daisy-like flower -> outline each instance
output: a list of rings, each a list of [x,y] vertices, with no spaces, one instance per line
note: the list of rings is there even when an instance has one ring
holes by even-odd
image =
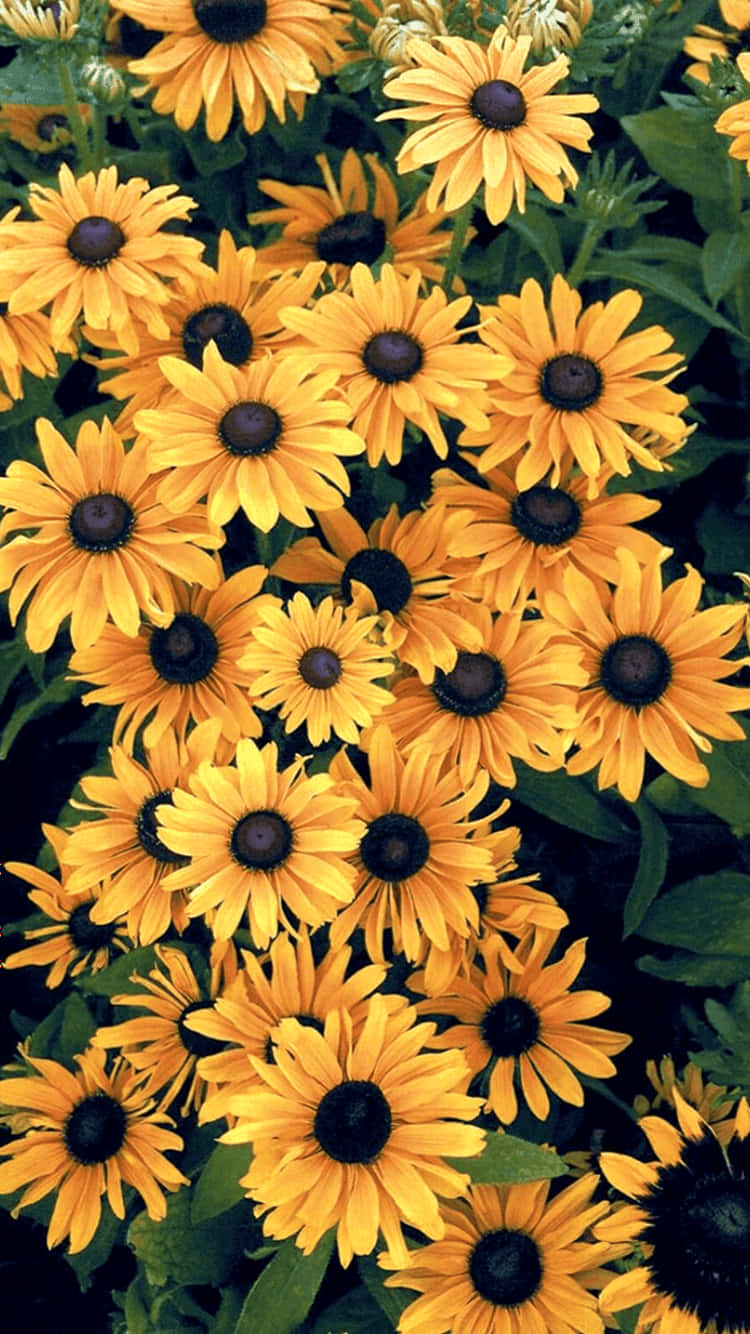
[[[76,676],[98,687],[83,696],[84,704],[102,703],[121,707],[113,729],[113,743],[132,753],[137,731],[145,723],[143,741],[147,748],[155,747],[171,726],[183,740],[191,723],[198,723],[215,717],[220,720],[223,737],[232,742],[243,736],[259,736],[263,728],[244,691],[245,676],[236,663],[248,645],[261,600],[259,593],[267,572],[264,566],[246,567],[220,583],[215,592],[173,581],[176,614],[165,626],[143,625],[135,638],[129,639],[115,627],[106,627],[94,647],[73,653],[69,667]]]
[[[565,185],[575,186],[579,177],[562,145],[588,152],[592,128],[575,113],[596,111],[600,103],[590,94],[559,95],[549,93],[568,73],[570,62],[566,55],[524,71],[532,44],[532,36],[510,37],[504,24],[498,25],[487,47],[458,36],[436,37],[433,44],[415,39],[409,45],[409,55],[418,65],[384,84],[386,96],[405,99],[418,105],[383,113],[377,118],[432,122],[409,136],[396,157],[399,174],[437,162],[427,194],[427,208],[435,208],[443,195],[445,208],[452,213],[471,200],[483,183],[484,207],[491,224],[504,222],[514,202],[524,212],[527,179],[557,204],[563,201]]]
[[[220,571],[215,558],[205,548],[216,550],[224,542],[220,531],[208,521],[205,511],[191,504],[179,518],[156,499],[160,478],[147,476],[145,444],[138,444],[126,453],[121,439],[106,417],[100,426],[90,419],[80,426],[74,449],[46,418],[37,418],[35,429],[47,472],[23,460],[13,460],[0,482],[0,503],[8,507],[0,525],[0,538],[19,529],[37,528],[34,536],[21,535],[0,549],[0,589],[10,588],[9,611],[13,625],[30,593],[34,590],[26,611],[25,637],[33,653],[49,649],[64,618],[71,613],[70,632],[74,648],[87,649],[99,639],[109,616],[126,639],[138,635],[142,613],[167,624],[177,608],[170,572],[210,589],[218,586]]]
[[[358,616],[354,610],[335,606],[332,597],[327,597],[316,609],[301,591],[293,596],[286,609],[272,606],[262,611],[253,642],[238,664],[248,675],[248,693],[264,708],[278,708],[288,733],[305,724],[310,744],[317,746],[329,741],[332,733],[342,740],[357,744],[361,727],[368,727],[393,698],[391,692],[376,682],[391,674],[393,659],[371,638],[378,616]]]
[[[750,40],[750,0],[719,0],[719,9],[723,20],[730,30],[723,32],[709,25],[697,24],[693,33],[683,40],[683,52],[694,59],[684,73],[706,84],[710,82],[710,65],[714,55],[722,60],[729,60],[746,51]]]
[[[445,1227],[444,1239],[409,1251],[409,1265],[384,1280],[387,1287],[412,1288],[423,1294],[404,1309],[397,1327],[402,1334],[518,1334],[527,1331],[553,1331],[557,1334],[604,1334],[592,1287],[598,1286],[598,1268],[622,1251],[608,1243],[581,1241],[588,1228],[608,1214],[608,1202],[591,1203],[600,1178],[590,1172],[549,1199],[549,1180],[520,1185],[490,1186],[469,1185],[465,1198],[440,1208]],[[377,1258],[382,1268],[395,1268],[394,1257],[384,1252]]]
[[[524,622],[521,612],[509,612],[494,618],[487,605],[471,604],[466,614],[481,636],[480,648],[472,652],[459,648],[456,664],[448,674],[439,669],[428,686],[415,676],[404,678],[393,686],[394,700],[382,719],[406,754],[429,741],[433,756],[440,757],[444,768],[456,769],[462,785],[468,786],[482,767],[487,770],[494,781],[509,789],[515,787],[514,757],[535,769],[549,772],[563,767],[565,748],[563,731],[575,725],[577,714],[577,688],[586,684],[588,676],[580,665],[581,649],[569,640],[563,643],[554,625],[542,619]]]
[[[392,930],[394,952],[403,952],[410,961],[418,958],[421,931],[441,949],[449,949],[448,927],[464,938],[478,928],[478,907],[470,886],[490,880],[493,868],[488,822],[468,818],[487,793],[489,776],[481,770],[469,786],[462,784],[456,772],[437,773],[430,744],[414,748],[406,760],[399,754],[389,728],[382,722],[373,730],[369,748],[370,786],[363,781],[343,751],[334,757],[330,770],[339,782],[339,791],[353,798],[364,826],[352,861],[356,869],[355,901],[340,912],[329,930],[332,950],[345,943],[358,925],[364,929],[366,949],[372,960],[383,961],[383,931]]]
[[[140,328],[138,353],[90,359],[105,374],[116,372],[101,381],[101,389],[120,400],[129,399],[117,420],[118,427],[126,436],[134,433],[133,417],[140,408],[154,408],[165,401],[172,389],[160,366],[161,356],[179,356],[201,371],[204,350],[213,338],[224,360],[239,368],[295,341],[279,320],[279,310],[289,304],[304,305],[313,292],[326,265],[322,262],[308,264],[301,273],[270,273],[252,246],[237,248],[230,233],[225,229],[220,234],[216,269],[203,263],[193,266],[190,285],[176,281],[162,310],[167,330],[159,338]],[[98,345],[109,350],[118,349],[118,339],[92,329],[91,336]]]
[[[568,772],[579,775],[599,765],[598,788],[616,784],[625,799],[636,802],[642,787],[646,750],[667,771],[692,786],[705,787],[710,775],[695,751],[711,752],[709,737],[742,741],[746,734],[729,713],[750,707],[750,689],[719,683],[749,660],[726,659],[744,633],[745,609],[742,604],[723,605],[697,612],[703,584],[700,574],[689,566],[687,575],[663,590],[659,564],[640,567],[631,552],[619,548],[620,575],[616,590],[602,601],[590,581],[572,566],[564,575],[564,595],[549,593],[546,612],[579,641],[584,650],[583,664],[591,682],[581,694],[579,720],[571,737],[579,749],[567,764]]]
[[[336,371],[339,386],[349,404],[355,430],[365,438],[369,463],[374,467],[384,456],[391,465],[400,463],[406,421],[420,427],[441,459],[447,456],[448,444],[438,413],[443,413],[477,430],[486,429],[488,419],[483,409],[489,406],[485,385],[511,370],[512,358],[502,352],[493,358],[484,347],[460,342],[459,322],[472,304],[468,295],[449,302],[443,290],[436,286],[426,298],[419,297],[420,272],[417,268],[406,278],[386,262],[377,281],[364,263],[354,263],[350,274],[351,292],[331,292],[318,299],[313,310],[287,309],[281,314],[285,324],[305,341],[288,356],[301,359],[304,365]]]
[[[746,99],[734,104],[721,113],[715,123],[717,133],[730,136],[733,140],[728,149],[729,157],[745,163],[748,174],[750,174],[750,100]],[[750,83],[750,51],[737,56],[737,65],[745,81]]]
[[[172,184],[151,188],[146,180],[136,176],[119,185],[116,165],[76,179],[66,163],[59,168],[59,190],[31,181],[28,204],[37,220],[20,222],[11,214],[3,227],[3,248],[0,254],[0,298],[7,300],[11,315],[43,310],[51,302],[51,336],[56,349],[74,328],[81,312],[91,330],[110,330],[127,352],[138,351],[137,321],[143,322],[156,337],[165,337],[168,331],[161,309],[169,299],[169,288],[162,279],[180,277],[187,283],[204,247],[201,241],[166,230],[166,224],[176,220],[187,220],[196,203]]]
[[[642,1116],[663,1108],[663,1112],[675,1113],[675,1089],[690,1106],[696,1109],[710,1126],[720,1143],[725,1144],[734,1134],[734,1115],[737,1105],[737,1095],[730,1094],[726,1087],[715,1084],[705,1079],[702,1070],[689,1060],[678,1074],[672,1056],[665,1056],[657,1063],[653,1059],[646,1062],[646,1075],[653,1090],[652,1095],[637,1095],[632,1102],[637,1115]]]
[[[437,668],[450,672],[456,663],[458,642],[479,648],[480,637],[465,616],[466,600],[456,596],[448,566],[448,546],[464,523],[463,516],[413,511],[401,518],[393,504],[384,518],[376,519],[366,533],[345,508],[318,516],[319,525],[331,550],[327,550],[315,538],[301,538],[277,559],[270,573],[301,584],[311,583],[334,587],[338,596],[346,603],[354,602],[360,614],[379,612],[384,645],[404,662],[415,667],[423,681],[431,682]]]
[[[143,1094],[142,1078],[120,1059],[107,1074],[104,1053],[91,1049],[76,1058],[79,1069],[75,1074],[56,1061],[27,1057],[37,1074],[27,1077],[2,1080],[2,1104],[34,1113],[34,1126],[23,1135],[0,1147],[0,1155],[10,1159],[0,1165],[0,1195],[24,1190],[11,1215],[54,1191],[56,1196],[46,1238],[50,1249],[70,1237],[69,1253],[81,1252],[94,1237],[101,1219],[101,1198],[105,1193],[115,1217],[125,1219],[122,1183],[133,1186],[143,1199],[149,1217],[158,1221],[167,1215],[163,1188],[172,1191],[190,1182],[164,1155],[165,1150],[182,1150],[182,1138],[166,1127],[173,1124],[170,1118],[154,1109],[154,1102]]]
[[[639,1244],[641,1263],[610,1281],[599,1297],[604,1316],[645,1302],[639,1316],[639,1328],[645,1330],[656,1324],[663,1334],[745,1334],[750,1326],[748,1299],[750,1284],[750,1113],[745,1097],[739,1103],[731,1137],[723,1146],[700,1114],[675,1090],[673,1097],[680,1129],[659,1117],[646,1115],[638,1122],[657,1158],[649,1163],[618,1153],[602,1153],[598,1162],[607,1180],[632,1201],[595,1226],[595,1234],[601,1239]]]
[[[553,280],[550,299],[551,326],[539,282],[527,278],[519,296],[501,296],[496,307],[480,307],[484,323],[479,335],[493,350],[514,357],[515,366],[493,390],[489,430],[462,432],[460,443],[483,448],[476,465],[482,473],[522,451],[514,473],[517,487],[525,491],[546,479],[555,488],[574,459],[589,480],[589,497],[596,497],[600,489],[598,479],[604,462],[622,476],[630,472],[629,455],[651,470],[662,471],[662,463],[637,437],[631,427],[645,425],[673,441],[685,441],[686,427],[679,415],[689,401],[667,385],[683,368],[681,355],[666,351],[674,341],[667,331],[656,325],[623,337],[624,331],[641,309],[643,297],[630,288],[618,293],[607,302],[595,302],[582,311],[581,296],[558,273]]]
[[[80,14],[80,0],[40,0],[37,4],[30,0],[0,0],[0,23],[11,30],[22,40],[69,41],[77,33]]]
[[[277,769],[278,751],[274,742],[260,748],[245,737],[237,743],[236,766],[203,764],[189,780],[191,792],[173,791],[173,804],[157,807],[158,837],[173,851],[192,860],[187,868],[174,870],[165,880],[165,888],[194,888],[188,910],[189,916],[201,916],[209,907],[218,909],[210,925],[217,940],[229,940],[246,912],[254,945],[265,949],[281,927],[293,931],[287,912],[314,928],[331,919],[342,904],[351,902],[355,873],[345,858],[357,845],[362,823],[353,817],[355,802],[326,772],[307,777],[301,757],[281,772]]]
[[[140,945],[150,944],[164,936],[171,926],[181,934],[188,924],[186,891],[164,892],[163,877],[185,861],[165,846],[158,837],[155,814],[156,806],[171,802],[174,787],[186,785],[190,773],[204,760],[214,759],[221,726],[219,719],[211,719],[197,725],[182,745],[173,729],[166,730],[148,754],[146,764],[139,763],[118,745],[110,749],[111,775],[91,775],[81,778],[80,785],[87,802],[74,803],[99,819],[88,819],[72,829],[63,849],[63,864],[68,870],[66,888],[75,892],[92,888],[105,874],[109,879],[99,894],[93,921],[105,924],[125,915],[129,932]]]
[[[263,128],[268,104],[281,122],[285,121],[287,97],[299,119],[304,111],[305,95],[315,93],[319,86],[318,73],[329,75],[344,56],[339,44],[346,32],[339,5],[310,0],[165,0],[156,12],[150,0],[118,0],[118,9],[148,27],[166,35],[142,60],[131,61],[128,69],[156,89],[152,108],[159,113],[172,113],[180,130],[189,130],[205,104],[207,137],[218,142],[227,134],[236,97],[246,131],[251,135]]]
[[[159,359],[163,374],[176,391],[162,407],[135,413],[135,426],[148,438],[150,467],[154,471],[169,470],[157,488],[160,500],[171,510],[182,513],[207,494],[207,511],[213,523],[226,524],[241,507],[252,524],[268,533],[281,516],[302,527],[313,526],[308,506],[319,512],[340,507],[351,486],[341,458],[362,454],[365,442],[345,425],[351,416],[345,403],[328,395],[338,379],[334,371],[310,376],[301,361],[268,356],[241,369],[225,362],[213,340],[205,351],[202,371],[173,356]]]
[[[416,1010],[408,1005],[393,1012],[383,996],[373,996],[364,1025],[356,1039],[346,1012],[335,1011],[326,1017],[323,1035],[291,1018],[281,1022],[273,1066],[251,1058],[263,1087],[227,1100],[237,1124],[220,1138],[229,1143],[252,1142],[254,1156],[248,1173],[241,1180],[269,1237],[294,1237],[298,1246],[308,1255],[326,1231],[335,1225],[339,1258],[346,1267],[354,1256],[372,1253],[380,1230],[397,1264],[409,1263],[401,1224],[412,1224],[433,1239],[445,1233],[436,1195],[453,1199],[464,1190],[468,1177],[443,1161],[443,1157],[477,1156],[484,1144],[484,1130],[462,1123],[473,1120],[479,1109],[479,1100],[464,1095],[469,1075],[460,1053],[435,1054],[421,1051],[435,1026],[415,1022]]]
[[[612,1002],[604,993],[591,990],[569,991],[585,962],[586,939],[575,941],[557,963],[546,964],[559,933],[538,929],[524,938],[513,951],[513,968],[504,965],[500,940],[492,936],[478,943],[484,969],[473,965],[468,979],[456,978],[448,992],[418,1003],[421,1013],[447,1015],[456,1021],[429,1042],[432,1047],[464,1050],[473,1076],[482,1075],[487,1107],[503,1124],[512,1124],[518,1113],[517,1082],[527,1106],[538,1120],[546,1120],[551,1107],[546,1085],[559,1099],[582,1107],[585,1093],[574,1071],[603,1079],[617,1073],[610,1056],[623,1050],[632,1040],[627,1034],[578,1022],[602,1013]],[[420,988],[422,978],[417,974],[409,981],[414,990]]]
[[[72,133],[69,125],[67,108],[62,105],[26,105],[10,103],[0,106],[0,134],[5,135],[31,152],[42,154],[54,153],[72,141]],[[91,117],[91,107],[86,103],[78,104],[78,112],[82,119],[88,122]]]
[[[476,561],[476,590],[484,603],[501,612],[509,611],[517,601],[524,604],[534,592],[542,606],[548,590],[563,591],[562,576],[569,564],[585,572],[601,594],[619,577],[615,548],[628,547],[642,564],[666,559],[667,551],[655,539],[631,525],[659,511],[660,502],[638,494],[621,493],[607,497],[604,488],[612,469],[604,467],[597,476],[598,495],[588,498],[588,479],[576,470],[563,472],[556,487],[542,482],[520,491],[513,478],[511,465],[491,469],[483,476],[484,486],[474,485],[447,468],[434,473],[431,503],[442,510],[463,509],[466,521],[453,548],[458,558]]]
[[[186,1024],[187,1017],[212,1011],[214,990],[209,994],[200,984],[185,952],[180,949],[156,945],[157,966],[150,970],[147,978],[133,972],[129,981],[142,987],[143,992],[131,991],[110,997],[112,1004],[145,1011],[145,1015],[97,1029],[91,1041],[93,1048],[121,1050],[126,1062],[144,1078],[143,1094],[150,1097],[161,1093],[160,1105],[167,1107],[182,1094],[179,1116],[185,1117],[201,1106],[207,1086],[197,1070],[198,1059],[216,1051],[221,1045],[189,1029]]]
[[[25,370],[39,379],[59,375],[57,360],[51,345],[49,318],[39,311],[26,315],[10,315],[5,303],[0,303],[0,398],[0,413],[13,407],[13,400],[22,399],[24,392],[21,373]],[[76,347],[72,339],[65,339],[58,350],[70,354],[75,353]]]
[[[69,891],[64,866],[64,855],[68,836],[55,826],[43,824],[42,831],[52,847],[62,871],[62,881],[33,865],[11,861],[4,863],[2,869],[33,885],[28,897],[47,918],[49,924],[24,931],[24,940],[32,943],[6,957],[2,967],[9,969],[30,966],[47,966],[46,987],[57,988],[68,976],[75,977],[107,967],[118,952],[126,952],[133,947],[133,941],[126,932],[124,916],[119,913],[109,923],[101,924],[92,920],[92,913],[108,883],[100,874],[96,883],[81,891]]]
[[[337,184],[325,153],[315,156],[326,187],[294,186],[270,178],[260,178],[256,185],[282,206],[263,209],[247,215],[250,224],[281,223],[282,237],[261,248],[260,258],[285,270],[300,269],[311,260],[324,260],[335,287],[346,285],[352,265],[358,261],[370,266],[387,254],[395,270],[405,276],[418,267],[423,278],[439,283],[444,271],[439,259],[446,257],[450,244],[450,232],[438,230],[446,215],[444,209],[427,210],[424,192],[401,220],[399,200],[391,175],[372,152],[360,157],[352,147],[343,155]]]

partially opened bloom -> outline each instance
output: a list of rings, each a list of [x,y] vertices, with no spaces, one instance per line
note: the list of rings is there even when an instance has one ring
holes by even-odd
[[[527,179],[557,204],[563,201],[565,185],[575,186],[579,177],[563,145],[587,152],[593,129],[575,113],[597,111],[599,103],[591,94],[555,95],[550,91],[567,75],[570,63],[566,55],[524,71],[532,43],[532,36],[510,37],[504,24],[498,25],[488,46],[457,36],[437,37],[432,44],[415,38],[409,45],[409,56],[418,67],[385,82],[383,91],[390,97],[406,99],[416,105],[383,113],[377,119],[403,118],[410,121],[434,122],[408,136],[396,159],[399,174],[437,162],[427,196],[427,207],[433,209],[444,195],[444,207],[452,213],[468,202],[484,184],[483,205],[491,224],[503,223],[514,203],[524,213]]]
[[[0,1195],[23,1191],[11,1214],[55,1192],[55,1203],[46,1235],[50,1249],[70,1237],[69,1253],[82,1252],[97,1232],[101,1219],[101,1198],[105,1193],[114,1216],[124,1220],[123,1182],[134,1187],[143,1199],[149,1217],[158,1221],[167,1215],[163,1188],[171,1191],[190,1183],[163,1152],[182,1149],[182,1139],[170,1129],[171,1119],[154,1109],[154,1101],[144,1094],[139,1076],[120,1058],[108,1074],[104,1053],[91,1049],[75,1058],[79,1068],[75,1074],[56,1061],[27,1057],[38,1074],[2,1080],[2,1104],[33,1113],[33,1125],[25,1134],[0,1147],[0,1154],[10,1160],[0,1165]]]
[[[158,337],[166,337],[167,329],[161,309],[169,298],[169,288],[162,279],[180,277],[189,283],[192,270],[204,247],[200,240],[165,230],[166,223],[187,219],[196,202],[176,193],[178,186],[170,184],[153,188],[139,176],[119,184],[116,165],[75,178],[66,163],[59,170],[59,190],[31,181],[28,203],[37,221],[10,220],[3,228],[3,249],[0,255],[0,297],[7,300],[11,314],[22,314],[45,309],[49,303],[53,346],[60,347],[82,313],[91,329],[111,330],[126,351],[138,351],[136,317]]]
[[[85,650],[98,641],[110,616],[124,638],[137,636],[143,615],[167,623],[176,610],[172,573],[210,589],[217,587],[221,573],[215,559],[205,548],[216,549],[224,543],[220,531],[208,520],[205,510],[191,504],[179,518],[156,499],[159,478],[147,476],[145,444],[136,445],[126,453],[120,437],[105,417],[100,427],[92,419],[81,424],[74,449],[46,418],[37,418],[36,431],[47,472],[23,460],[13,460],[0,482],[0,503],[8,507],[0,525],[0,538],[18,529],[37,529],[33,536],[20,535],[0,549],[0,588],[10,588],[9,613],[13,624],[33,589],[26,613],[26,640],[34,653],[49,649],[64,618],[71,613],[70,632],[74,647]]]
[[[59,375],[57,359],[51,345],[50,323],[48,317],[40,312],[34,312],[24,315],[10,315],[4,303],[0,308],[0,397],[0,411],[5,411],[13,407],[13,401],[21,399],[24,394],[22,375],[25,370],[39,379]],[[75,352],[75,343],[70,339],[65,339],[58,350],[69,354]]]
[[[747,661],[726,658],[744,633],[745,605],[720,605],[698,612],[703,582],[698,572],[689,566],[687,575],[662,590],[661,568],[656,562],[641,568],[630,551],[619,549],[620,575],[617,588],[603,600],[586,577],[572,567],[564,575],[564,595],[549,593],[546,612],[577,639],[584,650],[583,664],[590,682],[581,693],[579,719],[571,736],[578,748],[567,764],[569,774],[583,774],[598,765],[598,788],[616,784],[626,800],[637,801],[642,786],[646,751],[665,769],[692,786],[705,787],[710,775],[696,751],[711,752],[710,736],[725,740],[744,740],[745,732],[729,713],[750,707],[750,689],[719,683]]]
[[[633,1106],[640,1117],[657,1110],[662,1115],[676,1116],[675,1091],[709,1123],[719,1142],[724,1144],[733,1136],[735,1124],[734,1119],[738,1098],[736,1093],[730,1093],[727,1088],[707,1080],[698,1066],[689,1060],[678,1073],[672,1056],[664,1056],[659,1062],[648,1060],[645,1067],[647,1077],[651,1086],[651,1094],[637,1095],[633,1100]]]
[[[414,1007],[390,1010],[384,997],[374,996],[360,1034],[355,1039],[350,1020],[342,1010],[327,1015],[323,1035],[291,1018],[281,1023],[273,1066],[251,1058],[263,1087],[229,1099],[229,1109],[238,1123],[221,1138],[228,1143],[252,1142],[254,1157],[242,1182],[264,1221],[264,1232],[273,1238],[295,1237],[297,1245],[308,1255],[330,1227],[335,1227],[339,1258],[345,1267],[355,1255],[369,1255],[381,1232],[398,1264],[409,1260],[401,1226],[406,1223],[434,1238],[444,1234],[437,1198],[460,1195],[469,1178],[444,1162],[444,1157],[476,1156],[482,1149],[486,1135],[476,1126],[466,1125],[479,1111],[479,1100],[465,1096],[468,1074],[460,1053],[435,1054],[421,1051],[434,1026],[417,1022]]]
[[[744,161],[750,175],[750,100],[746,99],[732,105],[722,112],[715,123],[715,129],[718,133],[730,136],[733,141],[728,147],[729,157],[739,161]],[[746,83],[750,81],[750,52],[744,52],[737,57],[737,65]]]

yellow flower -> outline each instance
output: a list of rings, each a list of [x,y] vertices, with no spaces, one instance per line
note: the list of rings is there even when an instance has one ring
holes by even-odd
[[[72,142],[72,135],[68,120],[67,107],[60,105],[43,105],[35,106],[11,103],[0,106],[0,134],[5,134],[31,152],[46,154],[57,152],[61,147]],[[78,114],[88,122],[91,118],[91,107],[85,103],[77,105]]]
[[[510,35],[516,38],[527,33],[532,37],[532,50],[537,57],[549,51],[558,54],[560,50],[577,46],[581,40],[583,30],[590,20],[594,11],[593,0],[509,0],[507,22]]]
[[[0,0],[0,23],[9,28],[22,40],[69,41],[77,33],[80,14],[80,0],[40,0],[37,4],[30,0]]]
[[[57,360],[51,345],[50,322],[48,317],[39,311],[24,315],[12,315],[8,312],[6,303],[0,303],[0,377],[7,394],[0,390],[0,411],[5,411],[13,407],[13,400],[19,400],[25,395],[21,376],[24,370],[39,378],[59,375]],[[75,353],[76,349],[74,342],[66,337],[57,350],[70,354]]]
[[[750,173],[750,100],[743,100],[727,108],[718,118],[715,123],[715,129],[718,133],[730,136],[733,140],[728,149],[730,158],[740,161],[744,161],[749,175]],[[737,64],[742,75],[746,82],[750,82],[750,53],[742,53],[737,58]]]
[[[719,8],[723,21],[734,31],[722,32],[709,25],[697,24],[692,35],[687,36],[683,42],[683,51],[694,59],[685,70],[685,74],[708,84],[710,77],[710,67],[713,55],[725,61],[744,53],[750,34],[750,0],[719,0]]]

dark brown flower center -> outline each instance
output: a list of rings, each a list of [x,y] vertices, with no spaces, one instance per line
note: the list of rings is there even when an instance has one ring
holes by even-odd
[[[77,501],[70,514],[68,522],[70,534],[76,546],[90,552],[105,552],[123,546],[132,534],[135,521],[135,515],[130,505],[120,497],[112,493],[98,493]]]
[[[223,303],[216,303],[205,307],[189,316],[184,325],[182,335],[183,350],[188,361],[198,369],[202,369],[204,350],[210,340],[214,340],[223,359],[235,366],[244,364],[250,357],[253,346],[252,333],[243,316],[233,307]]]
[[[603,379],[600,371],[592,359],[575,354],[564,354],[548,360],[543,369],[540,384],[540,393],[551,405],[561,410],[581,411],[593,405],[600,397],[603,386]]]
[[[68,931],[73,944],[82,953],[109,946],[113,939],[117,928],[115,921],[100,925],[91,921],[91,911],[94,906],[93,902],[79,904],[68,917]]]
[[[384,383],[392,383],[411,379],[419,370],[423,361],[423,352],[419,343],[411,335],[399,330],[388,330],[370,337],[362,353],[362,360],[369,373]]]
[[[357,581],[366,585],[372,593],[379,611],[389,611],[395,615],[405,607],[411,595],[413,586],[408,570],[401,560],[388,550],[377,548],[365,548],[349,559],[342,574],[341,585],[342,595],[348,603],[352,598],[352,581]]]
[[[52,142],[58,129],[64,128],[68,127],[67,117],[60,113],[48,113],[40,119],[37,124],[36,131],[38,138],[45,142]]]
[[[508,131],[523,124],[526,117],[526,102],[520,89],[514,83],[498,79],[488,81],[480,85],[473,93],[469,104],[472,114],[487,128]]]
[[[182,685],[193,684],[206,678],[214,667],[219,655],[218,643],[212,628],[194,614],[181,612],[177,614],[168,628],[153,630],[150,638],[149,651],[155,670],[167,682]]]
[[[523,537],[537,545],[556,546],[569,541],[581,529],[582,511],[577,501],[563,488],[539,484],[519,493],[511,505],[511,521]]]
[[[63,1138],[68,1152],[78,1163],[87,1166],[102,1163],[117,1153],[124,1142],[128,1119],[120,1103],[105,1093],[96,1093],[85,1098],[75,1106],[67,1118],[63,1131]]]
[[[214,1007],[211,1003],[196,1000],[185,1007],[178,1022],[178,1032],[180,1040],[187,1051],[198,1058],[216,1054],[226,1049],[226,1044],[222,1041],[200,1033],[186,1026],[184,1021],[188,1016],[202,1012],[213,1011]]]
[[[420,823],[411,817],[394,811],[373,819],[360,843],[359,852],[365,867],[372,875],[386,882],[397,883],[417,873],[425,864],[429,855],[430,845],[428,836]]]
[[[271,870],[284,863],[292,848],[292,831],[287,821],[277,812],[270,810],[260,810],[247,815],[238,822],[233,831],[230,845],[233,856],[241,865],[249,869]]]
[[[508,996],[493,1003],[484,1014],[480,1024],[480,1031],[483,1039],[496,1058],[516,1057],[528,1050],[536,1043],[540,1030],[540,1022],[537,1013],[527,1001],[520,997]]]
[[[169,849],[160,839],[157,832],[156,809],[159,805],[174,805],[172,790],[166,789],[148,798],[140,807],[135,822],[137,836],[143,850],[158,862],[168,864],[177,864],[186,860],[178,854]]]
[[[244,42],[259,33],[266,23],[267,9],[266,0],[193,0],[193,9],[197,22],[206,34],[215,42],[227,44]]]
[[[325,647],[319,646],[307,649],[298,663],[298,669],[301,676],[308,685],[316,689],[328,689],[335,685],[340,678],[342,667],[341,661],[337,654]]]
[[[313,1132],[325,1154],[337,1162],[353,1164],[366,1164],[375,1160],[390,1137],[392,1123],[390,1107],[380,1088],[369,1080],[348,1080],[328,1091],[319,1104],[314,1119]]]
[[[485,652],[459,652],[455,666],[449,674],[437,668],[431,689],[440,706],[446,710],[464,716],[479,716],[492,712],[503,700],[507,687],[506,677],[501,665],[495,657]]]
[[[67,240],[67,247],[72,257],[81,264],[91,267],[102,267],[117,255],[125,242],[125,235],[117,223],[105,217],[93,215],[82,219],[76,223]]]
[[[317,236],[315,246],[318,257],[329,264],[338,263],[350,266],[359,261],[371,266],[381,255],[386,244],[386,230],[384,221],[368,211],[345,212],[320,230]]]
[[[672,670],[670,659],[660,644],[649,636],[639,635],[627,635],[619,638],[604,651],[601,659],[599,672],[601,685],[611,697],[621,703],[638,708],[653,703],[661,697],[671,680]]]
[[[469,1261],[469,1273],[476,1292],[486,1301],[500,1307],[519,1307],[532,1298],[539,1288],[543,1273],[540,1251],[534,1239],[526,1232],[514,1229],[502,1228],[484,1235],[473,1249]]]
[[[281,434],[282,426],[281,419],[270,405],[257,401],[243,401],[232,407],[223,417],[219,425],[219,433],[223,443],[229,452],[236,455],[249,456],[265,455],[274,449]]]

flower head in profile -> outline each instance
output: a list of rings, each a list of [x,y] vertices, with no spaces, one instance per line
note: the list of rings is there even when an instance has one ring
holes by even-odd
[[[22,41],[40,41],[58,42],[71,40],[77,32],[80,15],[80,0],[36,0],[0,0],[0,23],[11,30]]]
[[[399,174],[437,162],[427,194],[427,207],[433,209],[444,195],[444,207],[452,213],[470,201],[480,186],[484,186],[483,205],[491,224],[503,223],[514,203],[524,213],[527,180],[558,204],[563,201],[565,185],[575,186],[579,177],[563,145],[588,152],[592,129],[577,113],[597,111],[599,103],[591,94],[554,94],[550,91],[569,73],[569,58],[561,54],[545,65],[536,65],[524,71],[533,40],[531,36],[511,37],[503,24],[498,25],[487,47],[459,36],[437,37],[432,44],[415,38],[409,45],[409,54],[418,66],[387,81],[383,90],[388,97],[403,98],[416,105],[383,113],[377,119],[404,118],[411,121],[433,122],[409,135],[396,158]]]

